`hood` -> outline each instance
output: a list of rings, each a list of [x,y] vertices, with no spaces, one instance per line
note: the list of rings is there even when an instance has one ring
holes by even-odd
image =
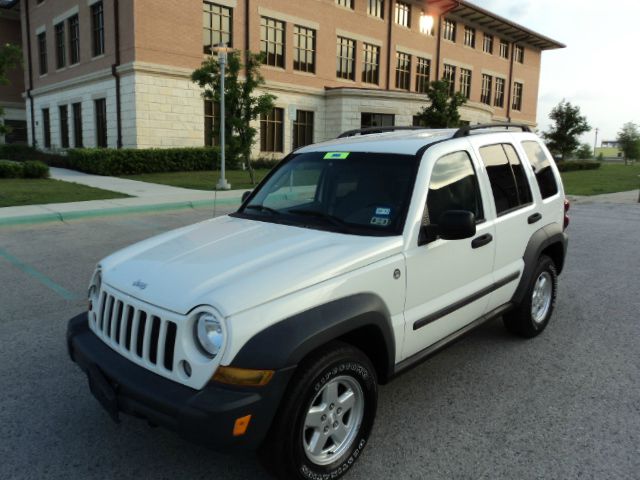
[[[112,255],[101,262],[104,282],[125,293],[146,302],[180,314],[186,314],[196,306],[208,304],[218,309],[226,317],[316,284],[400,252],[402,248],[402,237],[368,237],[316,230],[225,216],[210,220],[161,235],[131,246]]]

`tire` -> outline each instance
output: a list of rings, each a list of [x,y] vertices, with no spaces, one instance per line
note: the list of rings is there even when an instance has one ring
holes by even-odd
[[[539,259],[523,302],[513,310],[503,316],[505,327],[512,333],[525,338],[532,338],[542,333],[548,324],[556,304],[558,277],[556,266],[550,257],[542,255]]]
[[[259,457],[266,468],[279,479],[337,479],[350,470],[366,445],[373,426],[377,408],[377,379],[375,370],[369,359],[362,351],[342,342],[332,342],[301,363],[289,386],[269,433],[259,452]]]

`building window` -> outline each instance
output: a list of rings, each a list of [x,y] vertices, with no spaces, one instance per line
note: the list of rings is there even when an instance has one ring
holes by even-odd
[[[391,114],[383,114],[362,112],[361,117],[361,128],[380,127],[395,126],[395,115]]]
[[[505,40],[501,39],[500,42],[500,57],[506,59],[510,58],[509,57],[509,42]]]
[[[455,21],[449,19],[445,19],[443,25],[443,38],[450,41],[456,42],[456,31],[457,29]]]
[[[468,69],[461,68],[460,73],[460,91],[468,100],[471,95],[471,89],[472,71]]]
[[[95,111],[96,139],[96,147],[106,148],[108,143],[107,138],[107,120],[106,103],[106,99],[98,99],[94,101]]]
[[[213,54],[212,48],[222,44],[228,47],[233,47],[232,29],[233,23],[233,9],[212,3],[204,2],[203,7],[203,52],[206,54]]]
[[[367,13],[372,16],[382,19],[384,18],[384,0],[368,0]]]
[[[363,43],[363,61],[362,82],[379,85],[380,57],[380,47],[366,43]]]
[[[493,80],[492,76],[483,73],[482,79],[481,102],[485,104],[490,105],[491,104],[491,100],[492,84]]]
[[[91,6],[91,19],[92,41],[92,49],[94,57],[104,54],[105,50],[104,27],[104,19],[103,2],[97,2]]]
[[[456,67],[451,65],[446,64],[444,65],[443,80],[448,83],[449,89],[449,96],[453,96],[455,92]]]
[[[65,34],[64,21],[54,26],[55,33],[56,51],[56,63],[57,69],[65,68],[66,63],[66,55],[65,38]]]
[[[50,116],[50,112],[48,108],[44,108],[46,109],[42,109],[43,125],[43,140],[45,148],[51,148],[51,139]]]
[[[337,77],[342,79],[355,80],[355,49],[356,41],[342,37],[337,37]]]
[[[486,33],[484,33],[483,42],[483,52],[490,54],[493,54],[494,42],[494,38],[493,36]]]
[[[420,33],[426,35],[433,36],[434,19],[433,16],[425,14],[425,12],[421,10],[421,14],[419,23],[419,27]]]
[[[268,115],[261,114],[260,122],[261,126],[260,137],[262,152],[283,152],[284,113],[284,109],[280,108],[274,108]]]
[[[261,52],[265,55],[264,63],[268,65],[284,68],[285,64],[285,27],[284,22],[266,17],[261,17]]]
[[[410,28],[410,5],[407,3],[399,1],[395,1],[395,21],[398,25]]]
[[[340,6],[351,9],[354,9],[354,0],[335,0],[335,3]]]
[[[316,38],[316,34],[315,30],[295,25],[294,28],[294,61],[293,68],[296,70],[311,73],[315,73]]]
[[[75,103],[72,105],[73,115],[74,139],[74,144],[75,148],[83,148],[83,136],[82,113],[82,108],[81,103]]]
[[[496,86],[494,102],[495,107],[503,108],[504,106],[505,84],[505,80],[501,78],[495,78]]]
[[[431,60],[419,57],[418,56],[416,64],[416,92],[421,93],[427,93],[429,87],[430,81]]]
[[[293,150],[313,143],[314,134],[314,112],[312,111],[297,110],[296,114],[296,118],[293,123]]]
[[[80,43],[79,22],[79,18],[77,14],[68,19],[68,30],[69,44],[70,64],[72,65],[78,63],[80,60]]]
[[[396,88],[404,90],[410,90],[411,76],[411,56],[408,54],[397,52],[396,55]]]
[[[524,47],[517,45],[514,47],[514,51],[515,61],[518,63],[523,64],[524,62]]]
[[[4,119],[4,124],[9,130],[5,135],[4,139],[6,144],[27,144],[28,142],[27,125],[26,121],[20,120],[8,120]]]
[[[476,36],[476,31],[473,27],[465,26],[464,33],[464,45],[473,48],[475,48]]]
[[[65,104],[64,106],[59,106],[59,114],[60,130],[61,148],[69,148],[69,131],[68,112],[68,108]]]
[[[518,82],[514,82],[513,99],[512,106],[513,110],[517,111],[521,111],[522,109],[523,84]]]
[[[43,32],[37,35],[38,47],[39,69],[40,75],[45,75],[48,71],[47,44],[46,39],[46,32]]]
[[[215,146],[220,144],[220,133],[219,129],[220,125],[220,103],[209,100],[204,100],[204,130],[205,146]]]

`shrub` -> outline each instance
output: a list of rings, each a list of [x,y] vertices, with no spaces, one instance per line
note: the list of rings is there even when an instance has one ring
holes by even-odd
[[[22,176],[25,178],[49,178],[49,167],[44,163],[40,161],[27,161],[22,164]]]
[[[52,166],[62,166],[65,160],[65,156],[40,151],[32,147],[25,145],[20,145],[9,144],[5,145],[0,145],[0,158],[21,162],[33,160],[37,160]]]
[[[23,168],[22,164],[16,162],[4,160],[0,160],[0,178],[21,178],[23,175]]]
[[[559,171],[564,172],[582,170],[593,170],[601,168],[601,163],[593,161],[568,161],[566,162],[561,162],[557,163]]]

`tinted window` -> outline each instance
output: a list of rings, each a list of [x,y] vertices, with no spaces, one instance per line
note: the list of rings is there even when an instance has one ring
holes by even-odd
[[[534,141],[525,141],[522,145],[535,174],[542,198],[546,199],[558,193],[558,186],[549,159],[539,144]]]
[[[482,204],[476,175],[469,154],[463,151],[442,156],[436,163],[431,176],[427,201],[427,206],[423,220],[423,226],[432,223],[437,224],[441,215],[447,210],[463,210],[472,211],[478,220],[483,219]]]
[[[532,198],[530,189],[523,166],[513,146],[509,144],[498,144],[480,148],[480,153],[487,170],[491,185],[497,213],[498,215],[532,202]]]

